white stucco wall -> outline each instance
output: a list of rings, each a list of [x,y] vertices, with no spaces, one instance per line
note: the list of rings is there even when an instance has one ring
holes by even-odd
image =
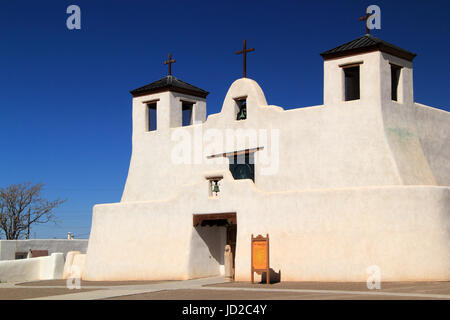
[[[254,211],[250,214],[240,213],[238,219],[237,280],[249,280],[250,252],[249,234],[264,234],[269,233],[271,266],[275,271],[281,270],[283,281],[367,281],[366,268],[375,264],[381,269],[382,281],[405,281],[446,280],[450,279],[450,257],[449,253],[450,237],[450,189],[446,187],[374,187],[304,192],[266,197],[262,196],[266,210]]]
[[[415,102],[417,130],[422,149],[427,159],[434,176],[437,184],[446,186],[450,185],[450,130],[450,113],[442,110],[438,110]]]
[[[85,279],[91,280],[158,279],[183,279],[221,274],[212,262],[211,253],[200,239],[192,223],[192,213],[236,212],[237,218],[236,280],[248,280],[250,276],[250,234],[269,234],[271,241],[271,266],[276,272],[282,270],[282,280],[353,281],[363,281],[367,279],[366,268],[375,264],[381,268],[384,280],[450,280],[449,240],[450,236],[450,188],[431,186],[400,186],[334,189],[280,193],[267,193],[256,189],[249,180],[233,181],[229,176],[223,183],[220,200],[208,198],[206,190],[203,194],[196,192],[201,187],[188,188],[176,198],[167,201],[135,202],[99,205],[94,208],[93,229],[86,260]],[[216,242],[221,242],[221,235],[216,233]],[[126,219],[121,219],[123,212],[127,212]],[[111,235],[121,234],[120,238]]]
[[[65,239],[30,239],[28,240],[0,240],[0,260],[15,260],[15,252],[28,252],[29,249],[34,250],[48,250],[48,254],[50,255],[53,253],[61,253],[65,254],[70,251],[79,251],[86,254],[88,243],[88,239],[75,239],[71,240]]]
[[[439,185],[434,175],[423,149],[427,149],[427,139],[419,139],[418,123],[424,118],[413,103],[412,82],[412,63],[378,51],[354,56],[324,61],[324,97],[325,105],[287,110],[267,104],[264,94],[256,82],[246,78],[235,80],[225,98],[221,113],[210,115],[206,122],[180,129],[180,124],[165,125],[156,131],[146,132],[145,104],[141,102],[156,98],[160,99],[160,109],[178,110],[182,103],[175,97],[180,94],[167,92],[133,99],[133,147],[128,177],[122,198],[123,202],[167,199],[179,192],[183,185],[199,181],[204,178],[204,172],[228,169],[227,162],[221,165],[205,160],[208,155],[236,150],[238,145],[241,149],[264,147],[264,151],[256,152],[256,158],[263,152],[271,153],[278,152],[279,167],[273,175],[262,174],[262,165],[256,165],[255,184],[264,191],[286,191],[294,189],[317,189],[361,186],[414,184]],[[343,101],[343,70],[340,65],[361,61],[361,99],[352,101]],[[229,130],[243,129],[243,138],[249,131],[268,130],[268,141],[258,137],[241,142],[234,138],[234,146],[220,145],[216,136],[204,134],[216,131],[225,136]],[[390,101],[390,62],[403,66],[399,86],[399,102]],[[173,165],[173,155],[184,136],[189,136],[191,149],[190,162]],[[235,121],[236,98],[247,96],[247,120]],[[440,122],[440,143],[448,144],[448,122]],[[279,144],[273,146],[271,134],[279,135]],[[447,113],[436,109],[428,113]],[[162,116],[171,117],[162,111]]]
[[[216,146],[211,147],[212,143],[204,140],[213,138],[202,135],[209,130],[217,130],[225,135],[227,130],[268,130],[269,139],[265,142],[258,138],[254,141],[243,141],[241,149],[263,146],[267,152],[271,152],[271,132],[279,133],[279,166],[275,175],[261,175],[261,166],[256,167],[255,182],[258,187],[266,191],[285,191],[293,189],[323,188],[357,186],[401,184],[401,180],[384,133],[381,108],[366,100],[348,102],[339,106],[321,106],[283,111],[282,108],[267,105],[262,91],[255,81],[248,79],[238,79],[231,87],[227,94],[221,114],[210,115],[205,123],[181,128],[172,128],[160,131],[144,132],[143,127],[145,113],[134,111],[133,122],[137,128],[133,130],[133,148],[129,172],[122,202],[166,199],[179,192],[182,185],[199,181],[204,178],[204,172],[228,169],[227,162],[221,165],[205,161],[206,157],[215,152],[234,151],[236,147],[231,148]],[[173,153],[180,141],[175,131],[179,133],[183,130],[186,136],[192,137],[192,147],[191,162],[172,165]],[[243,121],[233,121],[235,106],[234,98],[247,95],[248,119]],[[145,107],[134,100],[134,110]],[[200,149],[195,146],[199,138]],[[237,139],[233,144],[240,145]],[[157,164],[158,170],[154,169]]]
[[[64,255],[61,253],[52,253],[50,256],[16,260],[0,261],[0,282],[6,282],[27,281],[44,280],[61,279],[63,274],[64,264]]]

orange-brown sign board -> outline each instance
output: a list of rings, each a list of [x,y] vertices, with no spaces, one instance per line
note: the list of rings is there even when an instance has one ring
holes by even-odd
[[[269,238],[268,234],[264,237],[260,235],[254,238],[252,233],[251,240],[251,278],[252,284],[254,281],[254,272],[261,274],[262,272],[266,272],[267,278],[267,284],[271,283],[270,282],[269,275]]]
[[[253,268],[256,269],[267,269],[267,242],[265,241],[253,241]]]

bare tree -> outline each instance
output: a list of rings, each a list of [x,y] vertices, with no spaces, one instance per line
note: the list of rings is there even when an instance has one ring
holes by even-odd
[[[66,201],[58,199],[53,201],[49,201],[41,197],[41,192],[45,184],[40,183],[33,185],[30,183],[23,183],[21,184],[14,184],[0,189],[0,229],[5,235],[6,239],[11,240],[20,239],[24,238],[29,239],[31,226],[37,224],[43,224],[52,221],[57,222],[56,216],[52,212],[55,208]]]

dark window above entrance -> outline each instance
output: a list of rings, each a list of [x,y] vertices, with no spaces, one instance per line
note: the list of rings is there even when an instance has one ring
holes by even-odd
[[[255,159],[254,154],[255,152],[263,149],[265,147],[257,147],[254,148],[225,153],[221,153],[207,156],[208,159],[219,157],[227,157],[229,161],[229,169],[232,175],[235,180],[244,179],[250,179],[255,183]]]
[[[244,179],[251,179],[254,183],[254,153],[247,152],[244,154],[234,155],[229,157],[229,169],[235,180]]]

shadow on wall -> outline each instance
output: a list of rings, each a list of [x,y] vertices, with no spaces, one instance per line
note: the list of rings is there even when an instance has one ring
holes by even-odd
[[[224,263],[225,238],[225,234],[226,228],[218,226],[201,226],[197,227],[194,227],[200,237],[208,248],[210,254],[215,260],[218,264],[223,265]]]
[[[278,283],[281,282],[281,270],[277,273],[271,268],[269,269],[270,277],[270,284]],[[265,284],[267,280],[267,277],[266,272],[263,272],[261,278],[261,283]]]

